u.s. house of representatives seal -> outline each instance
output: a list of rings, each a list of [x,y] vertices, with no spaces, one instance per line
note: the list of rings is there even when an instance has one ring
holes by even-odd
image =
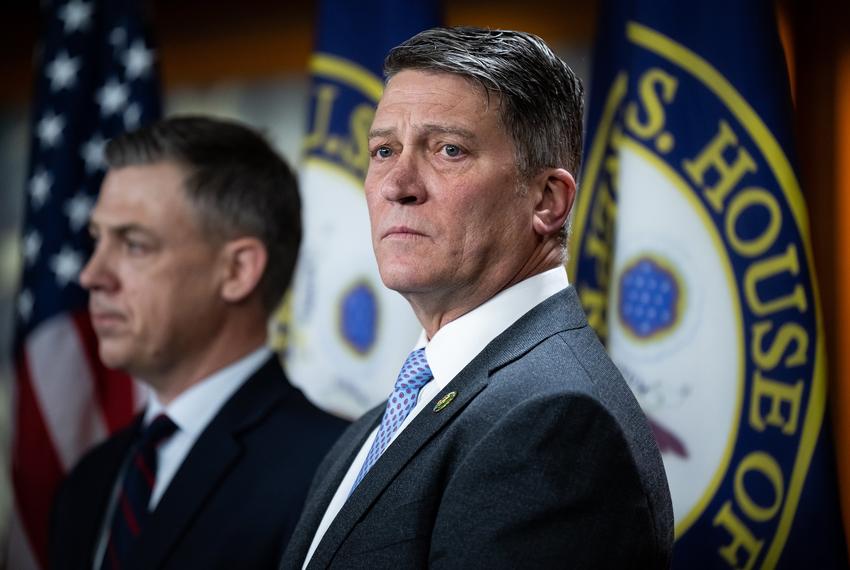
[[[590,145],[578,202],[570,269],[592,324],[601,335],[649,417],[665,462],[674,504],[677,542],[691,556],[710,557],[731,568],[772,567],[778,560],[794,518],[824,414],[825,383],[824,350],[805,210],[797,180],[786,154],[754,110],[725,77],[698,55],[646,26],[630,22],[625,33],[634,50],[633,67],[616,75]]]

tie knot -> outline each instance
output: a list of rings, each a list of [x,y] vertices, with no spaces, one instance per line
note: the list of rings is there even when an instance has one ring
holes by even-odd
[[[418,390],[432,379],[433,375],[426,358],[424,347],[410,353],[403,365],[396,381],[395,390]]]
[[[177,429],[177,425],[165,414],[160,414],[146,427],[142,431],[139,438],[139,447],[145,447],[154,448],[164,440],[171,436]]]

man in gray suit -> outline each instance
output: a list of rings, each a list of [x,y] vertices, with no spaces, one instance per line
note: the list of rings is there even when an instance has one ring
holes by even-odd
[[[320,466],[305,509],[281,564],[285,568],[504,568],[537,567],[608,568],[664,568],[669,565],[673,536],[672,505],[660,455],[641,409],[588,324],[564,269],[567,219],[574,201],[581,146],[582,86],[571,70],[538,37],[520,32],[457,28],[424,31],[391,51],[384,64],[388,81],[368,137],[371,160],[365,185],[375,253],[384,283],[407,298],[424,329],[388,400],[349,428]]]

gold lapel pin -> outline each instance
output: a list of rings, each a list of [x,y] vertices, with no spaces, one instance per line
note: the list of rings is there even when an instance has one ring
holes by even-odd
[[[457,395],[457,391],[451,391],[442,397],[435,405],[433,409],[433,413],[437,413],[441,411],[451,403]]]

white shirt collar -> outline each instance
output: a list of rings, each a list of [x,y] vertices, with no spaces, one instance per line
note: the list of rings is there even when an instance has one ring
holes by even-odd
[[[504,290],[483,304],[442,327],[428,343],[424,329],[415,348],[425,347],[427,359],[437,384],[444,387],[493,340],[534,307],[552,295],[566,288],[569,284],[565,268],[560,266],[528,278]]]
[[[152,390],[144,417],[144,425],[148,425],[158,414],[165,413],[176,424],[181,432],[194,436],[199,435],[232,394],[272,355],[271,349],[263,346],[235,362],[203,379],[181,394],[166,406],[162,405]]]

